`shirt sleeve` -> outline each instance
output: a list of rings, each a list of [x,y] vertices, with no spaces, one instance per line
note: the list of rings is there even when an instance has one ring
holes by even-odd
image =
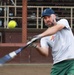
[[[41,47],[47,47],[48,48],[49,47],[48,42],[49,41],[50,43],[50,36],[48,41],[48,37],[43,37],[43,39],[42,37],[40,41]]]
[[[58,21],[57,24],[61,24],[65,26],[66,28],[70,28],[68,21],[66,19],[62,19]]]

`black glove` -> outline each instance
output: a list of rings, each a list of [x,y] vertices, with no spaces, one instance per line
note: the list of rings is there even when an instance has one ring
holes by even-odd
[[[32,45],[35,49],[37,46],[37,44],[33,43]]]

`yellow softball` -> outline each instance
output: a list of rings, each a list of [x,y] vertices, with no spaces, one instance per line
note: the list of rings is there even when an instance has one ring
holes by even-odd
[[[17,22],[14,20],[10,20],[8,23],[8,28],[12,29],[16,27],[17,26]]]

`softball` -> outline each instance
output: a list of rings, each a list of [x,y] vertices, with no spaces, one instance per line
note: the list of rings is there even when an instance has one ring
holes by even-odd
[[[8,22],[8,28],[11,29],[15,28],[17,25],[16,21],[14,20],[12,20]]]

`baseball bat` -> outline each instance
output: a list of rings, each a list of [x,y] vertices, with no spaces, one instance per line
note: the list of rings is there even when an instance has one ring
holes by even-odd
[[[33,39],[35,40],[32,40],[28,42],[27,42],[25,46],[21,47],[18,49],[12,52],[11,52],[3,57],[1,58],[0,59],[0,64],[1,66],[12,59],[16,56],[17,56],[18,52],[19,53],[32,43],[38,39]]]

